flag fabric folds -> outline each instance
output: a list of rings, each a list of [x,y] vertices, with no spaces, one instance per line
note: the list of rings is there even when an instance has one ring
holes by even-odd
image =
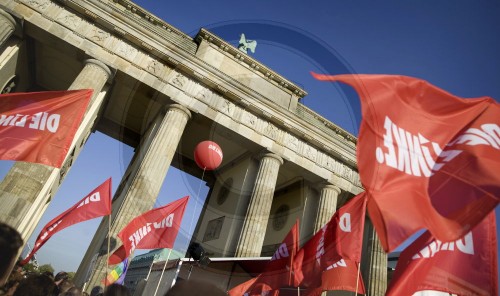
[[[60,168],[68,152],[76,132],[81,122],[92,95],[92,89],[80,90],[57,91],[26,93],[16,93],[0,95],[0,159],[30,162],[37,163]]]
[[[306,296],[320,296],[323,291],[328,291],[339,290],[355,292],[359,294],[365,294],[365,287],[359,270],[359,266],[357,262],[347,259],[342,259],[337,262],[329,266],[323,272],[321,276],[321,286],[306,292]]]
[[[189,197],[190,196],[186,196],[162,207],[150,210],[135,218],[126,225],[117,236],[122,240],[123,246],[117,249],[108,260],[109,264],[117,264],[129,257],[132,252],[136,249],[172,248],[176,238]]]
[[[442,241],[453,241],[463,236],[482,220],[499,203],[500,189],[500,114],[500,105],[490,98],[463,99],[452,95],[420,79],[402,76],[380,75],[340,75],[334,76],[313,74],[318,80],[339,81],[352,86],[360,95],[363,118],[358,139],[357,156],[360,177],[368,197],[368,212],[386,253],[393,250],[417,231],[423,228],[428,229],[434,237]]]
[[[417,291],[428,290],[435,290],[460,295],[498,295],[497,270],[497,243],[495,217],[495,213],[491,212],[482,222],[460,239],[454,242],[444,243],[431,237],[430,233],[426,232],[403,251],[400,255],[393,278],[388,288],[386,295],[411,295]]]
[[[127,258],[122,262],[120,263],[115,267],[113,269],[102,282],[103,282],[105,286],[107,286],[113,284],[113,283],[123,285],[123,283],[126,273],[128,269],[128,258]]]
[[[41,247],[56,233],[74,224],[95,218],[111,214],[111,178],[109,178],[85,197],[70,208],[46,224],[38,236],[33,248],[24,260],[20,261],[22,265],[26,264]]]
[[[353,198],[343,206],[332,216],[331,220],[308,241],[304,245],[298,252],[293,265],[295,285],[306,288],[311,294],[323,285],[322,280],[325,279],[325,287],[335,287],[327,282],[332,274],[345,272],[347,274],[340,279],[349,279],[353,275],[347,275],[357,269],[356,265],[360,260],[361,256],[364,221],[366,206],[366,198],[364,192]],[[348,286],[349,283],[338,282],[336,287]],[[350,263],[348,268],[343,268],[347,261]],[[336,268],[340,268],[335,271],[329,271]],[[355,268],[352,268],[353,263]]]
[[[271,259],[267,264],[263,272],[256,277],[235,287],[228,292],[228,294],[233,296],[246,294],[249,295],[260,295],[264,293],[267,295],[278,295],[281,287],[293,285],[293,274],[292,265],[299,246],[299,221],[297,220],[296,222],[275,252]]]

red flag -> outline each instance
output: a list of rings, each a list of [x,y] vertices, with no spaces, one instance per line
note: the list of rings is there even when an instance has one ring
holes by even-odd
[[[417,291],[428,290],[433,290],[462,295],[498,295],[497,270],[497,241],[496,234],[495,213],[493,211],[476,227],[462,238],[454,242],[444,243],[434,239],[429,232],[425,233],[403,251],[399,258],[393,278],[387,291],[387,295],[411,295]]]
[[[368,211],[385,251],[392,251],[419,229],[426,228],[440,241],[452,241],[464,236],[473,226],[478,224],[499,203],[500,189],[500,128],[498,124],[500,116],[500,106],[490,98],[462,99],[452,95],[422,80],[401,76],[377,75],[346,75],[330,76],[313,74],[317,79],[344,82],[355,88],[361,99],[363,120],[361,125],[358,143],[357,156],[360,177],[368,196]]]
[[[271,293],[277,293],[281,287],[293,285],[292,274],[293,274],[292,265],[298,249],[299,231],[299,221],[297,220],[266,266],[263,272],[256,277],[235,287],[229,291],[229,295],[241,295],[246,292],[249,295],[261,295],[262,292]]]
[[[340,290],[356,292],[360,294],[365,294],[365,290],[361,274],[359,273],[358,264],[354,261],[346,259],[342,259],[337,262],[327,267],[327,269],[322,273],[321,278],[322,280],[321,287],[315,289],[311,291],[306,291],[306,295],[311,296],[317,296],[321,295],[323,291],[327,291]]]
[[[20,261],[22,265],[26,264],[39,249],[46,243],[48,239],[56,233],[74,224],[95,218],[111,214],[111,178],[109,178],[76,204],[52,220],[43,228],[38,236],[33,248],[24,260]]]
[[[109,259],[109,264],[118,264],[128,257],[136,249],[172,248],[176,238],[189,197],[190,196],[186,196],[166,205],[146,212],[135,218],[126,226],[122,230],[117,236],[122,240],[123,247],[118,248]]]
[[[337,263],[340,259],[347,259],[359,262],[361,255],[363,233],[366,202],[365,194],[361,193],[353,198],[336,212],[334,214],[329,222],[319,231],[300,249],[294,262],[295,280],[295,285],[311,289],[321,286],[322,272],[332,265]]]
[[[68,152],[74,136],[82,120],[93,91],[89,89],[85,90],[55,91],[28,93],[17,93],[0,95],[0,159],[30,162],[43,164],[54,167],[60,168]]]
[[[332,217],[327,226],[325,238],[325,253],[323,256],[323,267],[329,266],[342,259],[347,259],[359,262],[361,261],[361,256],[363,236],[365,218],[366,214],[366,204],[367,200],[364,192],[354,197],[337,211]]]

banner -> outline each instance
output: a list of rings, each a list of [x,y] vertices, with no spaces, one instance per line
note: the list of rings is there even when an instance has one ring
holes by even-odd
[[[135,218],[126,226],[122,230],[117,236],[122,240],[123,246],[119,247],[109,258],[109,264],[117,264],[129,257],[132,252],[136,249],[145,249],[172,248],[176,238],[189,197],[190,196],[186,196],[162,207],[151,210]]]
[[[277,249],[271,259],[267,264],[263,272],[256,277],[235,287],[227,293],[234,296],[244,294],[249,295],[260,295],[264,292],[267,295],[278,294],[281,287],[294,285],[292,279],[293,271],[292,266],[299,244],[299,222],[298,219],[283,241]]]
[[[305,295],[312,296],[320,296],[323,291],[331,291],[338,290],[356,292],[359,294],[365,294],[364,284],[358,266],[357,262],[347,259],[340,259],[339,261],[327,267],[323,272],[321,276],[321,286],[310,291],[306,291]]]
[[[38,236],[33,248],[24,260],[20,261],[22,265],[28,263],[35,253],[56,233],[74,224],[95,218],[111,214],[111,201],[112,197],[111,190],[111,178],[109,178],[76,204],[52,220],[43,228]]]
[[[333,76],[313,74],[319,80],[339,81],[354,87],[361,99],[363,116],[357,147],[357,158],[360,177],[368,197],[368,212],[385,251],[390,252],[420,229],[426,228],[440,241],[453,241],[463,236],[495,208],[499,201],[500,185],[500,105],[490,98],[463,99],[452,95],[420,79],[402,76],[378,75],[343,75]]]
[[[482,222],[460,239],[453,242],[445,243],[432,238],[430,233],[426,232],[409,246],[401,253],[392,279],[387,291],[386,295],[411,295],[416,292],[426,290],[435,290],[460,295],[498,295],[498,287],[497,276],[498,272],[497,261],[497,237],[495,217],[495,213],[491,212]]]
[[[82,120],[92,95],[93,90],[88,89],[84,90],[56,91],[45,92],[0,94],[0,159],[30,162],[37,163],[60,168],[68,152],[75,134]]]
[[[322,274],[341,260],[350,260],[360,262],[366,202],[365,194],[362,193],[354,197],[336,212],[335,212],[330,221],[311,238],[298,252],[293,265],[295,286],[305,287],[311,290],[322,286]]]
[[[119,264],[108,274],[106,278],[102,280],[102,283],[106,286],[108,286],[114,283],[122,285],[127,271],[128,269],[128,259],[127,257],[124,261]]]

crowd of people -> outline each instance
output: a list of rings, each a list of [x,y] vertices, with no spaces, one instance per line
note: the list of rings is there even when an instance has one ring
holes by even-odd
[[[89,294],[74,285],[67,272],[61,271],[54,276],[53,272],[35,273],[27,274],[19,263],[18,256],[20,248],[23,246],[23,241],[19,233],[13,228],[5,224],[0,222],[0,264],[0,296],[109,296],[132,296],[127,287],[117,284],[112,284],[104,288],[100,286],[94,286]],[[165,296],[172,296],[185,295],[198,296],[211,295],[213,296],[226,295],[226,293],[207,282],[192,281],[179,281],[173,288],[169,290]]]
[[[6,224],[0,222],[0,262],[0,296],[88,296],[89,294],[76,287],[70,278],[68,273],[63,271],[58,273],[54,276],[53,272],[35,273],[28,274],[24,271],[18,260],[18,256],[20,249],[23,245],[23,240],[19,233],[13,228]],[[131,296],[130,291],[124,286],[116,284],[108,285],[104,290],[101,286],[94,287],[91,291],[90,296]]]

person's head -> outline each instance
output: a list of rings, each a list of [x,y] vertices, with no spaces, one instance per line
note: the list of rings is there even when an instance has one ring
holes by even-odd
[[[103,295],[106,296],[131,296],[131,294],[129,290],[125,286],[118,284],[110,284],[105,290]]]
[[[90,296],[99,296],[103,294],[104,290],[101,286],[97,286],[93,287],[90,293]]]
[[[0,286],[4,285],[9,276],[10,272],[15,264],[17,259],[19,250],[23,245],[23,241],[19,233],[15,229],[8,225],[0,222],[0,254],[2,254],[0,257]]]
[[[63,293],[69,290],[74,286],[73,282],[68,279],[63,279],[58,285],[59,289],[59,293]]]
[[[56,286],[52,279],[45,275],[41,274],[42,275],[34,274],[22,280],[19,284],[15,292],[14,291],[14,296],[23,296],[27,295],[34,296],[44,296],[51,295],[56,287]]]
[[[68,280],[69,278],[69,274],[68,276],[67,272],[61,271],[62,272],[58,272],[54,278],[54,280],[56,283],[57,284],[61,283],[64,280]]]
[[[72,287],[66,291],[58,295],[61,296],[82,296],[83,294],[80,289],[77,289],[79,288],[72,286],[74,287]]]
[[[183,281],[178,281],[164,296],[179,296],[183,295],[198,296],[204,296],[208,295],[213,296],[228,296],[225,292],[218,288],[213,284],[204,281],[190,280]]]

